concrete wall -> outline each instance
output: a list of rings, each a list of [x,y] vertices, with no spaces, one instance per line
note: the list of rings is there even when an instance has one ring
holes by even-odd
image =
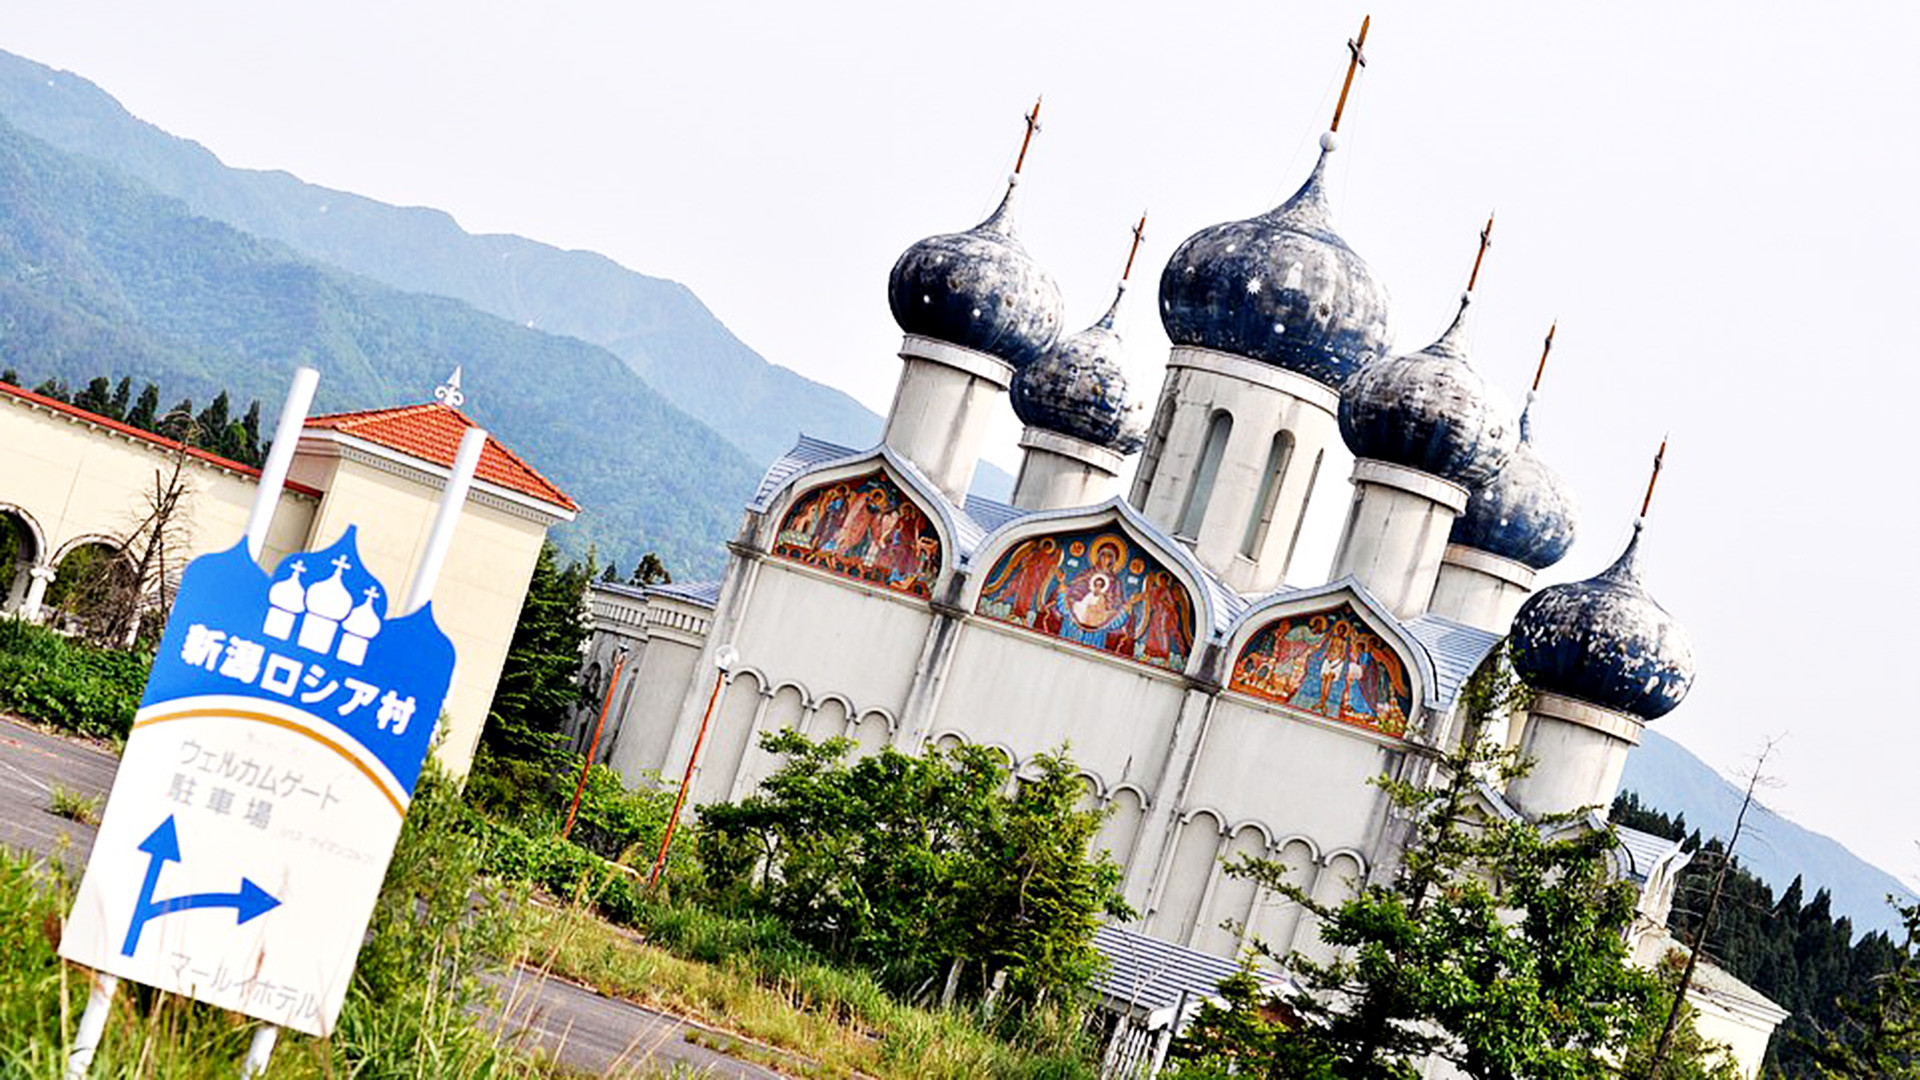
[[[487,715],[546,528],[545,524],[474,499],[468,501],[433,596],[435,619],[454,644],[459,659],[446,705],[447,729],[438,759],[458,775],[467,770]],[[405,597],[414,568],[426,544],[441,487],[427,477],[403,475],[354,458],[308,453],[305,439],[289,476],[328,492],[313,518],[311,547],[331,543],[351,524],[360,524],[359,548],[369,570],[385,582],[393,597]]]
[[[0,393],[0,510],[27,526],[37,542],[21,566],[0,569],[0,577],[14,577],[14,595],[6,597],[5,610],[19,611],[26,599],[30,573],[37,568],[47,580],[67,551],[92,539],[118,545],[147,514],[156,476],[171,477],[176,454],[158,444]],[[242,537],[257,485],[254,476],[184,454],[182,476],[190,490],[181,515],[185,558],[228,548]],[[286,492],[263,547],[270,564],[289,551],[303,549],[318,502],[315,496]]]

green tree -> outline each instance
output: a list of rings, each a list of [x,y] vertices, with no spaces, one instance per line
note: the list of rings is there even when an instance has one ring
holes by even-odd
[[[1813,1053],[1815,1075],[1826,1080],[1920,1080],[1920,903],[1898,908],[1904,920],[1905,941],[1897,947],[1897,961],[1863,992],[1838,1003],[1843,1022],[1827,1033]]]
[[[116,420],[125,420],[130,405],[132,380],[130,376],[121,379],[117,385],[110,400],[107,415]]]
[[[559,566],[557,548],[547,542],[539,552],[482,737],[468,794],[483,807],[514,816],[558,808],[563,787],[569,795],[564,730],[579,696],[578,674],[588,630],[585,614],[585,590],[592,577],[592,563]]]
[[[1329,960],[1255,947],[1291,973],[1303,991],[1283,1001],[1263,1002],[1242,987],[1221,1006],[1207,1006],[1176,1052],[1206,1073],[1231,1067],[1240,1075],[1411,1080],[1428,1057],[1439,1057],[1475,1079],[1609,1077],[1622,1050],[1651,1042],[1664,1014],[1659,980],[1629,963],[1624,933],[1634,914],[1635,888],[1610,876],[1611,833],[1587,829],[1575,815],[1532,823],[1491,813],[1480,794],[1483,776],[1512,777],[1520,772],[1508,752],[1477,736],[1492,718],[1524,704],[1524,691],[1498,657],[1471,679],[1461,698],[1467,721],[1462,747],[1436,763],[1436,782],[1381,781],[1409,836],[1401,864],[1388,880],[1363,885],[1341,904],[1322,903],[1286,880],[1282,864],[1244,857],[1232,868],[1306,908],[1319,924],[1319,936],[1336,951]]]
[[[157,411],[159,407],[159,395],[157,387],[153,382],[147,382],[144,387],[135,404],[126,416],[126,421],[129,425],[148,431],[155,430],[157,422]]]
[[[629,579],[629,584],[642,587],[658,584],[671,584],[672,576],[655,552],[647,552],[636,565]]]
[[[736,803],[703,806],[697,835],[702,864],[718,894],[779,918],[797,937],[841,961],[868,968],[897,995],[958,1000],[1064,1003],[1090,982],[1101,962],[1091,940],[1102,917],[1128,914],[1119,894],[1119,871],[1106,853],[1088,853],[1102,815],[1076,808],[1081,791],[1076,771],[1063,754],[1041,755],[1015,793],[1007,795],[1008,770],[991,751],[974,746],[909,756],[890,749],[849,762],[846,738],[815,743],[790,730],[769,735],[761,745],[785,760],[756,793]]]
[[[73,403],[76,407],[114,419],[120,419],[112,411],[112,384],[109,378],[102,376],[93,378],[74,398]]]

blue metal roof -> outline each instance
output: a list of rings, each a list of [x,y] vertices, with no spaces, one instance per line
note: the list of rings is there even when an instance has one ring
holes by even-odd
[[[803,432],[794,446],[771,464],[761,480],[748,508],[759,512],[765,509],[774,495],[795,475],[816,465],[829,461],[854,456],[857,452],[853,449],[806,436]]]
[[[1217,996],[1220,983],[1240,970],[1238,962],[1168,942],[1136,932],[1109,925],[1097,928],[1093,942],[1108,963],[1093,987],[1108,1008],[1147,1019],[1157,1012],[1179,1005],[1184,992],[1190,1007]],[[1286,986],[1289,980],[1269,972],[1257,973],[1272,989]]]
[[[963,509],[965,514],[986,529],[990,531],[1016,518],[1023,516],[1028,512],[1012,505],[970,494],[966,497]]]
[[[1502,636],[1433,614],[1424,614],[1402,623],[1403,627],[1431,656],[1435,679],[1433,699],[1427,704],[1442,709],[1450,706],[1464,683],[1485,658],[1502,641]]]
[[[680,600],[711,608],[716,608],[722,583],[718,581],[666,584],[649,586],[644,590],[646,595]]]
[[[1615,825],[1614,830],[1620,842],[1620,848],[1628,856],[1628,873],[1633,881],[1643,883],[1647,881],[1656,865],[1681,847],[1681,842],[1666,839],[1653,834]]]

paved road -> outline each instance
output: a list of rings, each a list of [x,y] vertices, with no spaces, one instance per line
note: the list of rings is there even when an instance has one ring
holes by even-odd
[[[546,1050],[567,1067],[605,1076],[647,1076],[674,1065],[689,1067],[701,1075],[732,1080],[780,1080],[781,1074],[687,1041],[689,1031],[710,1045],[731,1045],[738,1040],[679,1018],[599,995],[573,984],[520,967],[498,978],[506,1028],[514,1038]],[[75,871],[83,866],[97,830],[53,815],[49,809],[56,787],[104,802],[118,764],[117,755],[97,745],[49,734],[0,717],[0,846],[58,855]]]

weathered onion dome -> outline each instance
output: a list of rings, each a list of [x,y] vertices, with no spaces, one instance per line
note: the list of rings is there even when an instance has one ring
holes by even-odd
[[[1112,327],[1124,287],[1124,283],[1106,313],[1092,326],[1062,338],[1049,352],[1017,373],[1011,385],[1011,399],[1015,412],[1025,424],[1063,434],[1124,454],[1135,453],[1144,443],[1145,417],[1141,404],[1131,398],[1121,363],[1121,339]]]
[[[1159,281],[1160,313],[1167,335],[1177,345],[1202,347],[1269,363],[1315,380],[1337,391],[1355,368],[1384,353],[1388,340],[1388,295],[1362,259],[1332,229],[1324,192],[1324,170],[1334,143],[1331,133],[1321,139],[1322,152],[1307,182],[1284,204],[1258,217],[1208,227],[1190,237],[1174,252]]]
[[[1522,410],[1519,443],[1505,466],[1491,480],[1472,490],[1468,505],[1453,525],[1450,542],[1515,561],[1538,571],[1561,561],[1575,540],[1578,515],[1572,493],[1559,475],[1541,460],[1532,447],[1528,410]]]
[[[965,232],[932,236],[911,246],[897,259],[889,278],[888,294],[892,314],[903,331],[990,354],[1018,369],[1039,358],[1058,341],[1062,319],[1062,295],[1052,278],[1032,259],[1014,234],[1011,213],[1017,175],[997,208],[985,221]]]
[[[1356,456],[1408,467],[1472,489],[1495,477],[1507,463],[1519,439],[1511,404],[1468,362],[1464,342],[1464,321],[1469,299],[1464,294],[1458,314],[1437,342],[1411,354],[1374,360],[1354,373],[1343,389],[1337,415],[1344,443]]]
[[[1680,624],[1647,593],[1638,577],[1637,558],[1641,527],[1636,521],[1633,537],[1619,559],[1603,573],[1584,581],[1547,586],[1528,599],[1516,615],[1510,633],[1516,670],[1527,684],[1537,690],[1559,694],[1651,721],[1667,713],[1682,701],[1693,682],[1695,667],[1692,644]]]

